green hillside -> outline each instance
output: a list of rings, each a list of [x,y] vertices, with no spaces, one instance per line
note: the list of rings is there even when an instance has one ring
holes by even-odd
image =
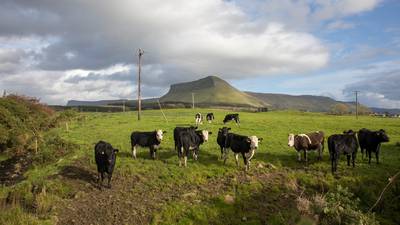
[[[293,109],[305,111],[319,111],[317,112],[326,111],[330,111],[333,105],[339,103],[333,99],[328,97],[320,96],[302,95],[298,96],[282,94],[262,93],[246,92],[248,94],[261,100],[271,105],[271,108],[276,109]]]
[[[261,107],[269,105],[260,100],[233,87],[225,81],[215,76],[209,76],[192,82],[180,83],[171,85],[169,92],[165,95],[160,98],[160,102],[171,102],[188,103],[192,103],[192,93],[194,93],[195,104],[204,104],[224,106],[240,106]]]

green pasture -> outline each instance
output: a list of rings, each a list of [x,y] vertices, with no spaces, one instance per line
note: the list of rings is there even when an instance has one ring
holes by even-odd
[[[47,178],[57,174],[64,166],[75,165],[77,161],[85,162],[95,175],[95,164],[93,154],[93,146],[100,140],[107,141],[119,150],[114,177],[114,182],[136,177],[151,190],[163,191],[184,190],[182,195],[160,205],[158,209],[151,212],[151,223],[156,224],[311,224],[316,220],[313,216],[301,212],[295,202],[296,196],[300,195],[310,198],[318,194],[323,195],[340,187],[346,188],[360,200],[359,209],[362,213],[366,213],[387,183],[389,177],[394,175],[400,168],[400,148],[396,143],[400,141],[400,120],[396,119],[362,116],[357,120],[352,116],[336,116],[319,113],[312,113],[289,111],[277,111],[261,113],[240,112],[240,127],[231,122],[225,125],[232,128],[231,132],[246,135],[255,135],[264,139],[260,144],[251,163],[250,171],[246,173],[244,169],[243,160],[239,160],[240,168],[236,167],[233,155],[231,152],[226,165],[219,159],[220,151],[215,139],[219,128],[224,126],[222,122],[224,115],[230,111],[210,109],[172,109],[164,111],[167,122],[159,110],[147,110],[142,112],[142,120],[138,122],[136,112],[116,113],[84,113],[80,120],[75,120],[68,123],[68,133],[64,125],[50,131],[58,134],[62,137],[79,145],[72,153],[54,163],[34,167],[25,174],[28,179],[15,186],[20,186],[40,182],[50,187],[54,187],[54,205],[68,196],[68,192],[77,192],[73,188],[57,184],[57,180]],[[355,168],[347,167],[345,157],[341,157],[336,176],[331,174],[328,150],[326,143],[322,161],[317,161],[317,154],[312,152],[308,155],[309,161],[307,165],[303,162],[298,162],[295,150],[287,146],[287,137],[289,133],[303,133],[315,131],[324,131],[327,137],[332,134],[339,133],[349,129],[357,130],[365,127],[373,130],[385,129],[391,141],[382,145],[380,160],[381,164],[377,165],[374,157],[370,165],[358,153]],[[178,126],[194,125],[194,114],[198,112],[205,113],[214,111],[215,121],[211,124],[204,122],[198,129],[205,129],[212,132],[208,141],[201,146],[198,162],[189,158],[187,168],[179,167],[177,154],[174,150],[173,137],[173,127]],[[167,130],[155,161],[150,158],[148,149],[139,148],[136,161],[131,156],[130,137],[131,131],[151,131],[157,129]],[[400,186],[398,181],[384,198],[383,202],[374,215],[381,224],[400,224],[399,208],[399,192]],[[38,217],[38,221],[53,222],[51,210],[48,216]],[[225,195],[234,196],[234,203],[226,203]],[[3,187],[0,193],[4,195],[14,187]],[[36,216],[25,212],[18,212],[23,215]],[[196,189],[191,191],[187,187]]]

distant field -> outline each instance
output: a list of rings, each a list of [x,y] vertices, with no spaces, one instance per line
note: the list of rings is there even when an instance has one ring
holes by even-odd
[[[230,155],[226,166],[218,159],[220,151],[215,139],[219,128],[223,126],[222,120],[227,111],[208,109],[174,109],[165,111],[168,123],[164,119],[160,111],[153,110],[143,111],[142,120],[138,123],[136,113],[86,113],[80,120],[69,123],[69,133],[64,127],[53,130],[64,138],[80,144],[81,148],[56,163],[31,169],[26,174],[28,179],[18,184],[20,187],[29,183],[39,183],[47,187],[46,201],[54,206],[41,216],[28,213],[26,221],[68,224],[260,224],[311,224],[324,218],[316,218],[313,211],[299,203],[300,199],[310,200],[319,195],[345,187],[360,200],[359,209],[364,214],[377,198],[390,176],[394,175],[400,168],[400,147],[396,146],[396,142],[400,141],[400,120],[362,116],[357,120],[352,116],[331,116],[323,114],[282,111],[262,113],[240,113],[241,126],[237,126],[233,123],[227,124],[235,134],[256,135],[264,139],[254,157],[249,172],[245,173],[242,158],[238,169],[235,164],[233,154]],[[377,166],[374,158],[370,166],[358,153],[356,168],[347,167],[342,155],[336,178],[331,174],[328,150],[326,145],[322,162],[316,160],[317,154],[310,152],[308,166],[296,161],[296,154],[294,149],[287,147],[287,134],[308,132],[320,130],[329,135],[350,129],[357,130],[364,127],[371,129],[385,129],[391,141],[382,145],[381,164]],[[208,142],[201,146],[199,160],[194,162],[190,157],[187,168],[179,168],[177,155],[173,148],[173,128],[177,125],[188,125],[194,123],[194,114],[199,111],[203,113],[214,112],[216,119],[212,124],[204,123],[199,129],[206,129],[213,132]],[[98,190],[95,185],[96,173],[92,147],[98,140],[105,140],[120,149],[117,160],[112,189]],[[130,143],[130,134],[133,130],[140,131],[150,131],[156,129],[167,130],[156,160],[150,160],[148,149],[139,149],[137,161],[131,158]],[[382,224],[400,224],[399,211],[400,182],[397,182],[386,195],[374,217]],[[6,193],[13,187],[3,187],[0,193]]]

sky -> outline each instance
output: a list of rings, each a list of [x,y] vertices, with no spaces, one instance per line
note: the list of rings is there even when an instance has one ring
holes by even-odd
[[[211,75],[216,75],[226,80],[240,90],[270,93],[281,93],[297,95],[321,95],[344,101],[354,101],[354,91],[360,91],[359,98],[361,103],[371,107],[400,108],[400,25],[400,1],[394,0],[198,0],[141,1],[131,0],[71,0],[65,1],[43,0],[1,0],[0,5],[0,89],[12,93],[34,96],[49,104],[66,104],[68,100],[132,99],[136,97],[138,48],[144,49],[142,73],[142,97],[159,97],[167,92],[171,84],[199,79]]]

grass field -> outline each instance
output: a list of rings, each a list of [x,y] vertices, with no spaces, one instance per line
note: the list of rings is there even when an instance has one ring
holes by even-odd
[[[164,119],[160,111],[143,111],[142,121],[138,122],[135,113],[87,113],[84,120],[69,122],[69,132],[63,127],[49,131],[60,134],[64,138],[80,145],[80,149],[72,149],[70,154],[54,163],[31,168],[25,175],[27,179],[13,186],[0,188],[1,198],[8,198],[23,195],[25,200],[35,197],[36,206],[35,213],[16,204],[0,213],[0,224],[40,224],[44,223],[77,224],[256,224],[313,224],[317,222],[335,221],[335,215],[344,213],[341,208],[335,210],[326,206],[320,214],[313,204],[318,197],[329,199],[329,193],[338,193],[342,195],[349,195],[350,205],[355,204],[354,210],[369,218],[374,218],[382,224],[400,224],[400,219],[398,215],[400,188],[399,182],[395,183],[387,193],[374,214],[367,214],[368,209],[375,201],[389,178],[399,170],[400,160],[400,147],[396,146],[396,142],[400,141],[400,120],[362,116],[358,120],[350,116],[332,116],[323,114],[282,111],[262,113],[250,113],[240,112],[241,125],[229,124],[235,134],[256,135],[264,138],[252,161],[250,171],[245,173],[242,159],[238,169],[235,164],[233,154],[230,154],[226,166],[219,159],[220,151],[215,139],[219,128],[223,126],[222,120],[227,111],[200,109],[200,113],[214,112],[216,119],[214,123],[200,125],[200,129],[206,129],[213,132],[208,142],[201,146],[199,160],[194,162],[190,157],[187,168],[179,168],[177,155],[173,148],[173,128],[177,125],[186,125],[193,124],[195,111],[191,109],[174,109],[165,111],[168,123]],[[317,153],[310,153],[308,166],[298,161],[295,150],[287,147],[287,133],[301,133],[319,130],[324,131],[327,136],[348,129],[357,130],[364,127],[371,129],[385,129],[391,141],[382,145],[381,164],[376,165],[374,158],[370,165],[358,155],[355,169],[347,166],[342,155],[336,176],[331,175],[328,151],[326,146],[322,162],[317,161]],[[95,183],[96,173],[92,147],[99,140],[107,141],[120,150],[111,189],[98,190]],[[148,149],[138,149],[138,159],[132,159],[130,148],[130,134],[133,130],[140,131],[150,131],[156,129],[167,130],[156,160],[151,160]],[[40,187],[38,193],[26,194],[35,187]],[[332,216],[333,220],[321,217],[321,215]],[[342,219],[341,223],[349,223]]]

